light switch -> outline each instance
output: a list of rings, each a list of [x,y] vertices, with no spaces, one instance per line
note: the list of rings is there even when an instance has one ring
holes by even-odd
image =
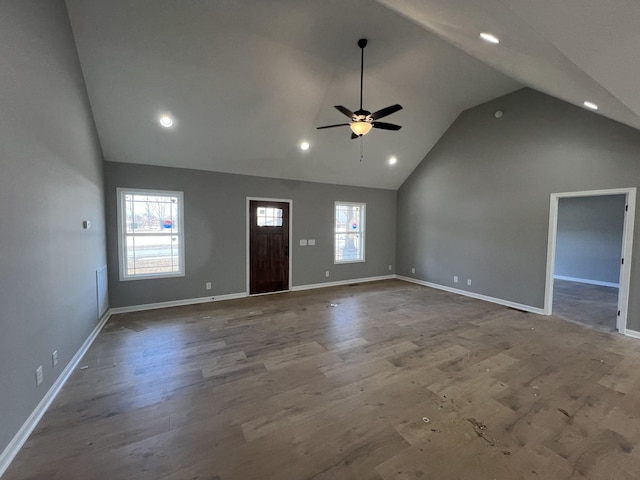
[[[307,246],[308,243],[306,239],[300,239],[300,246]]]
[[[309,239],[308,241],[308,245],[311,246],[315,246],[315,239]]]

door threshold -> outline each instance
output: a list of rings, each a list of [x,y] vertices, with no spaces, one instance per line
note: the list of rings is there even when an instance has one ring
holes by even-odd
[[[291,291],[290,289],[286,289],[288,290],[283,290],[270,292],[258,293],[253,294],[249,294],[250,297],[255,297],[269,295],[285,293],[287,293]]]

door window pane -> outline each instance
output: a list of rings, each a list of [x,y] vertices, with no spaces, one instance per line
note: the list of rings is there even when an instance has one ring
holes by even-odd
[[[281,227],[283,223],[282,214],[283,216],[283,209],[279,208],[263,207],[257,207],[257,225],[262,227],[263,226],[277,226]]]

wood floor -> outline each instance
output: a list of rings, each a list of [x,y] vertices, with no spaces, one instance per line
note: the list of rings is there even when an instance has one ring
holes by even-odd
[[[556,279],[554,283],[553,312],[556,316],[601,330],[610,332],[616,330],[616,326],[618,303],[618,288],[588,284]]]
[[[251,298],[116,316],[106,325],[78,368],[15,460],[2,480],[29,479],[276,480],[399,480],[640,479],[640,341],[590,329],[552,317],[539,316],[395,280],[381,282]]]

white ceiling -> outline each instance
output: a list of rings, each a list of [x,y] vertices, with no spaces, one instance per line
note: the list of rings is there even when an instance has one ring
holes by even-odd
[[[636,128],[640,128],[640,99],[637,80],[640,74],[640,2],[635,0],[474,0],[377,0],[383,4],[402,14],[483,62],[528,86],[580,106],[586,99],[599,105],[598,113]],[[478,40],[478,32],[490,31],[502,40],[497,49]]]
[[[633,81],[640,72],[640,60],[635,53],[640,33],[637,0],[618,1],[614,9],[588,0],[473,0],[268,0],[66,0],[103,151],[107,160],[170,166],[293,179],[395,189],[399,187],[461,111],[527,85],[579,105],[587,98],[601,105],[599,113],[640,129],[640,101]],[[365,52],[364,108],[373,111],[398,102],[405,108],[383,120],[404,126],[399,132],[374,130],[363,139],[364,162],[360,162],[360,140],[351,140],[348,127],[317,131],[317,126],[348,121],[332,105],[343,105],[355,111],[359,105],[359,49],[355,43],[363,36],[370,40]],[[173,129],[159,127],[157,116],[166,111],[176,117]],[[478,33],[489,30],[502,39],[496,47],[479,40]],[[309,151],[304,153],[297,147],[303,139],[312,143]],[[391,154],[399,158],[392,168],[386,162]]]

